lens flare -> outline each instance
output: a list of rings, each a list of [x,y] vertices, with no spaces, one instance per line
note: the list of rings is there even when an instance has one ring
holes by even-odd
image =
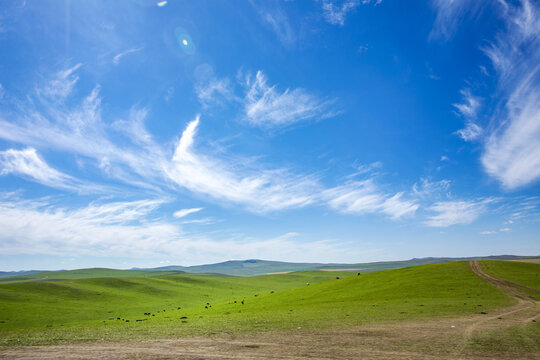
[[[174,34],[176,43],[184,53],[188,55],[192,55],[196,52],[196,48],[194,43],[190,35],[185,29],[181,27],[177,27],[176,29],[175,27]]]
[[[157,6],[162,7],[166,5],[167,3],[167,1],[159,1],[157,4]]]

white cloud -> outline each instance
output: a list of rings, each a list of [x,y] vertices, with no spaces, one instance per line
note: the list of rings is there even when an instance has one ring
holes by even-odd
[[[466,120],[466,124],[465,128],[461,129],[456,132],[462,139],[466,141],[470,141],[474,140],[478,138],[482,135],[483,129],[478,125],[475,122],[476,119],[481,106],[481,98],[473,95],[469,89],[464,89],[460,91],[463,98],[463,102],[461,103],[453,104],[453,105],[461,116]]]
[[[166,180],[162,169],[165,157],[160,146],[156,145],[144,127],[144,119],[147,114],[146,109],[133,109],[125,121],[118,121],[111,125],[102,120],[101,107],[100,87],[96,86],[78,105],[66,106],[62,101],[57,101],[52,104],[38,96],[39,106],[33,101],[26,101],[18,106],[21,110],[17,117],[10,116],[9,120],[0,112],[0,138],[37,149],[52,149],[95,160],[106,176],[139,187],[157,189],[156,185],[163,186]],[[62,72],[72,78],[73,85],[76,78],[73,68]],[[37,89],[38,95],[43,95],[44,89]],[[118,135],[123,136],[121,142]]]
[[[482,134],[483,133],[483,129],[479,126],[473,122],[467,122],[465,128],[461,129],[456,132],[463,140],[468,141],[472,141],[479,138]]]
[[[237,97],[234,94],[229,79],[225,78],[221,79],[211,78],[205,81],[200,82],[195,85],[195,92],[200,102],[204,106],[208,106],[212,104],[222,104],[224,100],[228,102],[233,101],[238,101]]]
[[[197,154],[193,148],[194,139],[199,123],[199,116],[194,121],[190,122],[184,131],[174,153],[172,160],[165,169],[171,180],[195,193],[207,195],[215,199],[245,205],[253,211],[266,211],[300,207],[313,203],[315,194],[318,186],[315,180],[308,177],[301,177],[290,174],[285,169],[264,169],[248,167],[243,160],[227,162],[216,158]]]
[[[490,59],[497,74],[501,96],[506,112],[501,116],[497,114],[493,119],[494,129],[486,139],[484,152],[481,159],[486,172],[501,182],[506,189],[513,189],[527,185],[540,179],[540,9],[538,3],[533,3],[527,0],[521,0],[518,5],[506,4],[504,15],[507,28],[505,32],[501,32],[493,43],[483,50]]]
[[[204,208],[190,208],[188,209],[182,209],[177,211],[173,213],[173,216],[177,218],[182,218],[190,214],[198,212],[202,210]]]
[[[0,102],[2,101],[5,95],[5,90],[2,84],[0,82]]]
[[[292,44],[296,41],[296,35],[291,26],[287,17],[284,12],[278,9],[274,9],[271,11],[267,11],[260,13],[264,21],[271,26],[273,31],[278,37],[283,44],[288,46]]]
[[[291,23],[286,11],[282,9],[281,2],[277,1],[257,0],[250,0],[250,2],[258,13],[263,24],[267,25],[275,34],[283,45],[288,47],[294,44],[297,39],[297,30],[294,28],[295,22]]]
[[[447,201],[437,202],[428,208],[429,211],[437,213],[434,215],[428,216],[425,224],[432,227],[446,227],[458,224],[469,224],[476,220],[481,214],[485,212],[487,204],[494,200],[489,199],[483,199],[485,200],[465,201]]]
[[[419,183],[415,183],[412,188],[412,192],[417,198],[424,199],[431,199],[434,197],[439,197],[442,195],[449,196],[449,189],[452,183],[450,180],[445,179],[437,181],[432,181],[427,178],[421,178]]]
[[[53,188],[73,190],[80,192],[102,192],[103,188],[96,186],[86,184],[73,177],[63,173],[51,167],[38,155],[36,150],[32,148],[28,148],[23,150],[10,149],[5,151],[0,151],[0,175],[5,175],[12,174],[24,177]]]
[[[126,118],[109,123],[102,119],[100,89],[98,85],[79,105],[69,106],[59,102],[52,105],[45,101],[37,108],[29,101],[20,116],[6,120],[0,113],[0,138],[25,145],[34,149],[46,149],[72,154],[85,166],[92,164],[102,172],[106,179],[113,179],[138,189],[145,189],[161,195],[173,193],[180,186],[197,195],[228,205],[240,205],[254,212],[264,212],[303,207],[309,205],[320,205],[327,206],[332,199],[330,190],[337,191],[340,187],[328,189],[321,185],[317,177],[309,174],[297,174],[285,168],[268,167],[249,158],[222,152],[209,153],[203,149],[194,149],[195,137],[199,124],[199,117],[188,124],[171,156],[165,147],[156,142],[144,126],[149,111],[145,108],[132,108]],[[321,105],[315,105],[306,110],[312,97],[296,90],[278,94],[273,87],[267,86],[263,74],[259,72],[250,96],[255,99],[255,92],[264,89],[263,99],[256,99],[257,103],[274,109],[264,116],[274,119],[275,111],[292,100],[283,100],[292,94],[301,95],[293,106],[302,106],[292,115],[287,113],[288,121],[298,115],[304,117],[309,116]],[[376,191],[371,195],[378,196],[378,202],[370,212],[389,215],[393,220],[413,213],[418,206],[413,202],[404,200],[402,194],[386,194]],[[49,166],[49,178],[42,177],[40,181],[52,184],[53,173],[58,179],[60,172],[56,173]],[[372,171],[381,165],[373,162],[369,167],[359,167],[358,172]],[[346,211],[359,214],[365,212],[349,204]],[[34,166],[40,165],[43,174],[45,166],[34,159]],[[345,187],[351,191],[349,182]]]
[[[370,164],[365,164],[357,163],[356,160],[352,166],[356,171],[353,173],[347,176],[347,178],[351,178],[356,176],[361,175],[371,174],[371,176],[377,175],[377,171],[381,169],[383,165],[381,162],[374,162]]]
[[[145,200],[126,202],[96,203],[73,210],[67,210],[47,200],[34,201],[7,199],[0,194],[0,252],[6,255],[29,254],[45,254],[63,256],[96,256],[116,258],[121,257],[145,258],[154,257],[164,258],[185,265],[223,261],[232,259],[261,258],[279,259],[285,261],[342,261],[365,255],[365,250],[351,250],[351,245],[329,240],[317,240],[306,242],[299,234],[292,232],[271,238],[250,238],[242,236],[211,239],[192,233],[187,233],[178,225],[168,223],[152,214],[162,204],[163,200]]]
[[[19,200],[0,202],[0,226],[3,230],[0,235],[0,245],[2,253],[7,254],[23,253],[69,255],[132,256],[148,256],[155,253],[163,245],[167,245],[168,251],[176,239],[182,239],[179,229],[160,221],[149,221],[148,217],[151,212],[164,202],[160,200],[146,200],[131,202],[116,202],[104,204],[91,204],[86,207],[74,210],[67,210],[45,201],[32,202]]]
[[[383,0],[346,0],[342,1],[336,0],[323,0],[322,3],[323,15],[326,21],[331,24],[336,25],[343,26],[345,22],[347,15],[351,12],[357,7],[362,4],[368,4],[373,2],[376,5],[380,4]]]
[[[83,65],[79,63],[72,67],[57,72],[53,79],[43,86],[37,89],[38,94],[44,96],[49,99],[54,100],[62,101],[66,99],[71,93],[73,88],[79,79],[75,72]]]
[[[282,92],[276,91],[276,85],[272,86],[268,86],[266,76],[259,70],[255,77],[248,76],[246,80],[247,93],[244,102],[246,119],[248,123],[255,126],[271,128],[272,127],[285,126],[305,120],[326,118],[335,115],[329,109],[330,101],[321,99],[306,92],[305,90],[297,88],[292,90],[288,89]]]
[[[502,228],[498,231],[503,232],[507,232],[511,231],[511,228],[505,227],[507,228]]]
[[[339,212],[360,215],[371,213],[381,213],[389,216],[395,220],[405,216],[414,215],[419,206],[414,200],[406,200],[402,199],[404,193],[399,193],[392,195],[382,193],[377,187],[372,180],[365,180],[363,181],[357,181],[325,190],[321,194],[321,198],[325,200],[331,208]]]
[[[476,118],[479,109],[481,104],[481,98],[472,94],[470,89],[462,89],[460,92],[463,98],[463,103],[452,104],[458,111],[462,116],[468,119],[472,119]]]
[[[119,53],[113,57],[113,61],[114,65],[118,65],[123,57],[129,54],[130,54],[141,51],[144,48],[140,47],[139,48],[135,48],[129,49],[120,53]]]
[[[498,233],[495,231],[483,231],[481,232],[480,233],[480,234],[485,235],[490,235]]]
[[[471,17],[475,15],[482,5],[482,1],[456,0],[432,0],[431,2],[433,7],[436,12],[436,18],[429,36],[430,39],[437,39],[448,40],[453,36],[463,19],[467,17]]]

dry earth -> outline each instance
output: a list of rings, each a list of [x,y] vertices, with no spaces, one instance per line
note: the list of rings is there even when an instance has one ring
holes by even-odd
[[[275,332],[252,336],[244,335],[225,335],[209,337],[156,340],[144,342],[99,343],[11,348],[0,350],[0,358],[11,359],[307,359],[398,359],[402,360],[443,359],[540,359],[540,353],[498,353],[474,352],[468,345],[473,336],[498,328],[526,324],[540,317],[538,301],[522,291],[523,287],[491,276],[485,273],[476,261],[470,261],[471,269],[479,276],[517,299],[517,304],[510,308],[503,309],[497,312],[453,319],[438,319],[429,321],[371,325],[340,329],[315,331],[299,329],[294,333]]]

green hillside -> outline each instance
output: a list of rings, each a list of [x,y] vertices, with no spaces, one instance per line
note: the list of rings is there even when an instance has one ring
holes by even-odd
[[[485,272],[493,276],[527,287],[528,288],[521,289],[540,300],[540,264],[536,263],[516,262],[494,261],[485,261],[481,263]]]
[[[118,277],[150,277],[170,275],[181,274],[185,272],[179,271],[134,270],[121,270],[102,268],[89,268],[87,269],[55,271],[50,271],[38,272],[26,275],[6,277],[0,278],[0,282],[32,280],[67,280],[93,278]]]
[[[90,341],[98,339],[128,339],[233,332],[343,326],[381,321],[395,321],[477,313],[510,304],[512,300],[488,283],[476,276],[464,261],[392,270],[356,276],[352,273],[318,272],[305,272],[254,277],[204,277],[189,275],[169,275],[153,277],[105,278],[69,280],[16,282],[0,284],[0,339],[2,345],[53,343],[68,341]],[[155,316],[144,316],[149,312]]]
[[[415,259],[400,261],[391,261],[368,263],[338,264],[308,263],[294,263],[253,259],[249,260],[240,260],[228,261],[219,263],[193,266],[169,266],[150,269],[145,270],[176,271],[183,271],[191,273],[218,273],[239,276],[248,276],[264,274],[297,271],[304,271],[323,270],[330,271],[341,270],[369,272],[388,270],[421,265],[456,261],[488,259],[491,260],[505,260],[526,259],[529,257],[509,255],[463,258],[429,258]]]

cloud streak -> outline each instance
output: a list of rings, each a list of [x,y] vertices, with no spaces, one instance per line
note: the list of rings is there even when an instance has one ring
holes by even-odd
[[[4,151],[0,151],[0,175],[6,175],[11,174],[23,177],[53,188],[68,190],[79,192],[103,192],[105,188],[98,186],[85,183],[71,176],[61,172],[51,167],[40,157],[35,149],[31,148],[21,150],[11,149]]]
[[[474,221],[486,211],[486,205],[493,201],[493,199],[482,199],[484,200],[463,201],[459,200],[455,201],[445,201],[437,202],[428,208],[429,211],[435,214],[429,216],[425,222],[426,225],[432,227],[446,227],[459,224],[469,224]]]
[[[113,57],[113,64],[118,66],[121,60],[121,59],[127,55],[141,51],[144,48],[140,47],[138,48],[132,48],[122,52],[118,54]]]
[[[330,117],[335,114],[329,110],[332,101],[322,99],[310,94],[304,90],[299,88],[291,90],[287,89],[282,92],[278,91],[276,85],[268,85],[266,76],[259,70],[254,77],[248,76],[245,83],[246,89],[246,95],[244,100],[245,118],[250,125],[265,128],[284,127],[296,123],[312,119],[321,119]]]
[[[173,213],[173,216],[176,218],[182,218],[194,213],[198,212],[202,210],[202,208],[190,208],[188,209],[182,209],[177,211]]]
[[[502,2],[506,5],[505,10],[506,32],[500,33],[492,44],[484,49],[485,54],[489,57],[496,72],[505,110],[504,115],[497,116],[493,119],[496,124],[493,130],[486,139],[484,151],[481,160],[486,172],[501,182],[506,189],[513,189],[527,185],[540,180],[540,9],[539,4],[524,0],[517,5],[512,5]]]
[[[207,195],[213,198],[239,204],[243,204],[253,211],[267,211],[301,207],[314,202],[313,195],[317,186],[316,182],[308,177],[297,177],[282,169],[251,169],[241,165],[244,161],[240,161],[234,166],[221,160],[197,154],[194,150],[194,140],[199,124],[199,116],[189,123],[176,147],[172,160],[165,170],[171,180],[195,193]]]
[[[235,258],[270,258],[288,261],[316,260],[321,261],[338,261],[361,255],[363,251],[352,251],[344,244],[329,240],[302,241],[299,234],[291,232],[271,238],[226,237],[221,239],[210,239],[204,236],[185,232],[179,225],[169,223],[155,215],[156,210],[166,202],[159,199],[103,203],[93,203],[86,207],[68,210],[58,206],[49,200],[30,201],[18,199],[8,199],[0,193],[0,251],[6,255],[29,254],[44,254],[62,256],[97,256],[114,258],[123,257],[142,258],[155,257],[168,258],[184,265],[190,265],[205,262],[223,261]]]
[[[377,187],[372,180],[365,180],[363,181],[356,181],[340,186],[323,191],[322,197],[332,209],[342,213],[358,215],[373,213],[378,213],[388,215],[391,219],[396,220],[408,216],[413,216],[419,206],[414,200],[407,200],[403,199],[403,193],[399,193],[392,195],[382,193]]]
[[[322,7],[324,19],[330,24],[335,25],[344,26],[347,15],[356,9],[358,6],[368,4],[373,2],[376,5],[380,4],[383,0],[347,0],[343,1],[329,0],[322,0]]]

